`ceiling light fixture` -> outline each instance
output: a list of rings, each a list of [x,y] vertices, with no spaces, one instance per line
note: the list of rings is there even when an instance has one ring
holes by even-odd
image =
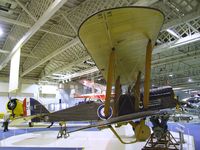
[[[172,35],[179,39],[181,37],[179,35],[172,30],[170,29],[165,30],[170,33]]]
[[[192,82],[194,81],[190,78],[189,77],[188,82]]]
[[[0,36],[4,35],[3,34],[3,31],[1,27],[0,29]]]

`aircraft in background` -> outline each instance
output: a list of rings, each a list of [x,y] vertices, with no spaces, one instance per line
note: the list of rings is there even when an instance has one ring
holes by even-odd
[[[88,101],[93,100],[98,100],[105,101],[106,95],[106,86],[102,85],[98,83],[96,83],[93,81],[88,80],[84,79],[80,80],[79,83],[80,83],[84,86],[88,87],[89,88],[94,92],[90,93],[84,94],[75,93],[73,98],[77,99],[82,98],[86,100],[84,101],[90,100]],[[114,96],[113,92],[112,94],[111,94],[113,98]]]
[[[100,102],[95,102],[85,103],[52,113],[41,112],[40,118],[47,122],[72,121],[97,121],[96,123],[79,129],[67,132],[65,127],[63,134],[66,134],[94,127],[109,128],[123,144],[133,143],[139,141],[145,141],[151,134],[150,128],[145,123],[145,118],[150,116],[159,115],[161,109],[172,108],[176,106],[177,102],[174,97],[174,93],[172,87],[162,87],[150,90],[151,58],[153,47],[164,20],[163,14],[158,10],[151,8],[130,6],[130,7],[115,8],[101,11],[91,16],[83,22],[79,29],[79,37],[105,78],[107,83],[106,88],[106,95],[104,103]],[[136,139],[128,142],[124,141],[111,125],[116,123],[118,127],[129,124],[133,127]],[[160,122],[159,118],[152,118],[153,127],[157,127],[165,133],[168,119],[167,117],[162,117]],[[128,85],[129,88],[125,94],[122,93],[121,85]],[[144,73],[144,90],[141,90],[141,83],[142,73]],[[112,99],[112,86],[115,86],[114,97]],[[133,119],[140,119],[140,121],[134,122]]]
[[[49,111],[39,102],[33,98],[24,98],[24,100],[22,101],[18,99],[14,98],[11,98],[6,105],[6,109],[10,114],[11,125],[14,126],[20,124],[20,123],[25,121],[29,122],[29,126],[31,127],[33,126],[33,122],[39,122],[43,121],[40,119],[42,118],[36,117],[41,114],[41,112],[45,113],[49,113]],[[2,119],[4,115],[4,113],[0,113],[0,118]]]
[[[184,108],[189,108],[200,109],[200,97],[199,96],[195,96],[193,97],[188,97],[181,100],[179,100],[179,102],[183,109]]]
[[[11,115],[10,119],[12,120],[16,117],[20,117],[23,116],[23,102],[17,99],[13,98],[14,99],[10,99],[6,105],[6,109]],[[4,115],[3,111],[1,114],[0,112],[0,118],[2,119]]]
[[[99,93],[102,93],[106,91],[106,86],[102,85],[98,83],[96,83],[93,81],[88,80],[85,79],[81,80],[78,82],[85,86],[95,90]]]
[[[101,93],[103,94],[99,93],[91,93],[87,94],[75,94],[74,96],[75,100],[77,98],[83,98],[87,101],[88,100],[98,100],[105,101],[106,97],[106,94]],[[114,98],[114,93],[113,94],[112,92],[111,97]]]

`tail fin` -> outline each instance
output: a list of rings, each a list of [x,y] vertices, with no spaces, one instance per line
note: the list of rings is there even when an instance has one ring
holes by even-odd
[[[28,116],[33,115],[44,113],[49,113],[49,112],[45,107],[44,105],[43,105],[38,101],[33,98],[25,98],[23,102],[23,108],[24,116]]]

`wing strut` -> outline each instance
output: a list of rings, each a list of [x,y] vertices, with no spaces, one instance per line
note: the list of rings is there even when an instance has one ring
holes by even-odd
[[[115,53],[115,49],[113,48],[110,55],[109,60],[108,72],[107,76],[107,80],[106,93],[105,105],[105,109],[104,110],[105,116],[109,116],[110,102],[111,95],[112,85],[113,77],[114,69]]]
[[[147,109],[148,108],[149,100],[149,96],[150,82],[151,66],[152,49],[152,45],[151,40],[149,40],[147,45],[146,52],[146,57],[145,68],[145,72],[144,87],[144,99],[143,101],[144,105],[144,109]]]
[[[121,85],[120,81],[120,77],[119,75],[115,83],[115,90],[114,105],[114,116],[118,116],[118,106],[119,100],[118,100],[120,96],[122,93]]]
[[[141,75],[141,71],[138,72],[138,73],[136,82],[133,89],[133,93],[135,98],[135,111],[138,112],[139,110],[140,95],[140,85]]]

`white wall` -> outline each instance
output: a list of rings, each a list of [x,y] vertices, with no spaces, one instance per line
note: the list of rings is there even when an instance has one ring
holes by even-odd
[[[0,92],[8,92],[8,83],[4,82],[0,82]]]
[[[29,84],[23,84],[19,86],[19,91],[15,94],[10,94],[8,97],[8,85],[10,85],[6,82],[1,82],[0,80],[0,112],[6,112],[6,105],[8,101],[9,97],[16,98],[23,101],[24,98],[28,98],[32,97],[39,101],[40,102],[45,105],[51,103],[58,103],[59,101],[59,99],[56,99],[56,95],[58,91],[56,85],[47,85]]]
[[[69,107],[73,106],[81,100],[75,99],[70,95],[72,90],[73,91],[83,93],[84,90],[82,85],[76,83],[70,82],[72,83],[65,84],[64,89],[58,89],[58,86],[56,85],[51,85],[31,84],[21,84],[19,87],[19,91],[15,94],[9,95],[10,97],[20,99],[18,100],[22,100],[25,98],[30,98],[30,97],[34,98],[47,107],[48,104],[55,103],[59,103],[59,100],[60,98],[62,103],[66,103]],[[0,81],[0,112],[6,112],[6,105],[8,101],[9,97],[8,96],[8,83]]]

